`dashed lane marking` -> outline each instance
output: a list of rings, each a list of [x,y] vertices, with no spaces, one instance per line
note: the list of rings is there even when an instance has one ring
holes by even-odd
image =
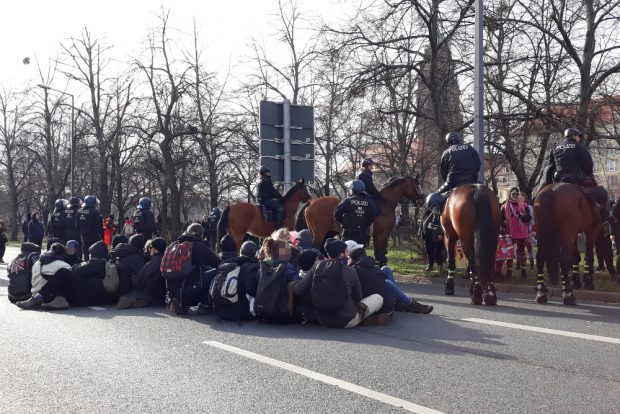
[[[620,344],[620,338],[609,337],[559,330],[525,325],[477,318],[462,318],[463,321],[485,324],[489,325],[505,327],[529,331],[543,333],[576,338],[602,342],[616,344]]]
[[[105,311],[106,309],[105,307],[95,306],[89,306],[88,308],[92,310],[99,311]]]
[[[262,363],[286,370],[326,384],[332,385],[340,388],[375,400],[396,407],[401,408],[410,412],[422,414],[443,414],[442,412],[385,394],[342,380],[313,371],[288,363],[265,356],[216,341],[204,341],[203,344],[236,354]]]

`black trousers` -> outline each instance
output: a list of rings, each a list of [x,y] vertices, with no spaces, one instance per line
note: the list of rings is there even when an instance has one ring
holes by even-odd
[[[342,241],[352,240],[367,247],[369,244],[370,237],[369,233],[369,229],[358,228],[357,227],[353,228],[343,228],[342,235]]]
[[[39,293],[43,298],[45,303],[52,301],[56,296],[64,296],[65,298],[69,296],[69,286],[71,282],[71,270],[67,269],[59,269],[54,275],[49,278],[47,283],[42,288]]]
[[[4,255],[6,251],[6,243],[4,240],[4,238],[0,237],[0,261],[3,260]]]
[[[445,260],[444,251],[444,245],[443,240],[437,240],[435,235],[433,231],[426,231],[423,237],[425,245],[425,249],[427,256],[428,264],[431,265],[435,264],[439,265],[443,264]]]

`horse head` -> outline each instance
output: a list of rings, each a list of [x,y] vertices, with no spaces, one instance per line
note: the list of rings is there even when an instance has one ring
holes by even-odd
[[[407,183],[404,195],[408,198],[415,203],[420,200],[424,199],[425,195],[423,194],[421,186],[419,180],[419,173],[414,177],[406,177],[405,179]]]
[[[291,201],[297,204],[301,203],[305,203],[311,199],[311,195],[309,193],[304,179],[300,179],[302,180],[296,182],[286,193],[284,197],[285,202]]]
[[[381,191],[381,193],[385,199],[397,204],[403,197],[405,197],[414,202],[418,201],[424,197],[419,182],[418,177],[412,177],[409,176],[405,177],[395,177],[391,179]]]

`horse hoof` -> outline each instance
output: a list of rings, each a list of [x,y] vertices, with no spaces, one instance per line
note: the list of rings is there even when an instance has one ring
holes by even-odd
[[[537,304],[546,304],[548,303],[548,299],[547,295],[542,293],[538,293],[535,300]]]
[[[570,293],[571,294],[563,294],[563,304],[566,305],[572,306],[577,304],[574,294]]]
[[[454,281],[453,279],[449,279],[446,283],[445,292],[446,295],[454,295],[455,293]]]
[[[484,297],[484,304],[488,306],[495,306],[497,303],[497,296],[492,292],[488,292]]]
[[[473,292],[470,297],[471,299],[471,303],[474,305],[481,305],[483,302],[482,287],[481,289],[480,285],[476,285],[473,290]]]

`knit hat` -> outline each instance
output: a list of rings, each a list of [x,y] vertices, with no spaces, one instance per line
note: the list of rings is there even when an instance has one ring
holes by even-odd
[[[79,242],[75,240],[68,240],[66,244],[66,249],[68,249],[72,248],[78,250],[80,246]]]
[[[362,248],[365,247],[361,244],[360,244],[353,240],[347,240],[345,242],[347,246],[346,252],[348,256],[354,249],[358,248]]]
[[[345,252],[347,247],[346,243],[340,240],[330,238],[326,240],[324,246],[325,250],[330,258],[338,258],[341,254]]]
[[[143,250],[146,243],[146,241],[145,237],[141,234],[135,234],[129,238],[129,244],[139,250]]]
[[[157,251],[162,253],[166,250],[167,245],[166,241],[162,238],[159,237],[152,240],[151,241],[151,246],[157,250]]]
[[[233,237],[232,236],[227,234],[221,239],[220,243],[220,247],[222,252],[236,252],[236,243]]]
[[[258,246],[252,241],[247,241],[242,244],[242,245],[240,249],[240,255],[252,258],[256,256],[256,253],[258,249]]]
[[[298,265],[302,271],[309,271],[314,264],[318,256],[317,252],[313,250],[305,250],[299,254],[298,259]]]
[[[125,235],[121,234],[116,234],[118,235],[113,236],[112,241],[112,248],[116,247],[119,244],[123,243],[127,244],[128,243],[128,239]]]
[[[297,234],[296,239],[298,241],[297,246],[301,248],[302,250],[309,249],[313,247],[313,236],[309,229],[303,229]]]

